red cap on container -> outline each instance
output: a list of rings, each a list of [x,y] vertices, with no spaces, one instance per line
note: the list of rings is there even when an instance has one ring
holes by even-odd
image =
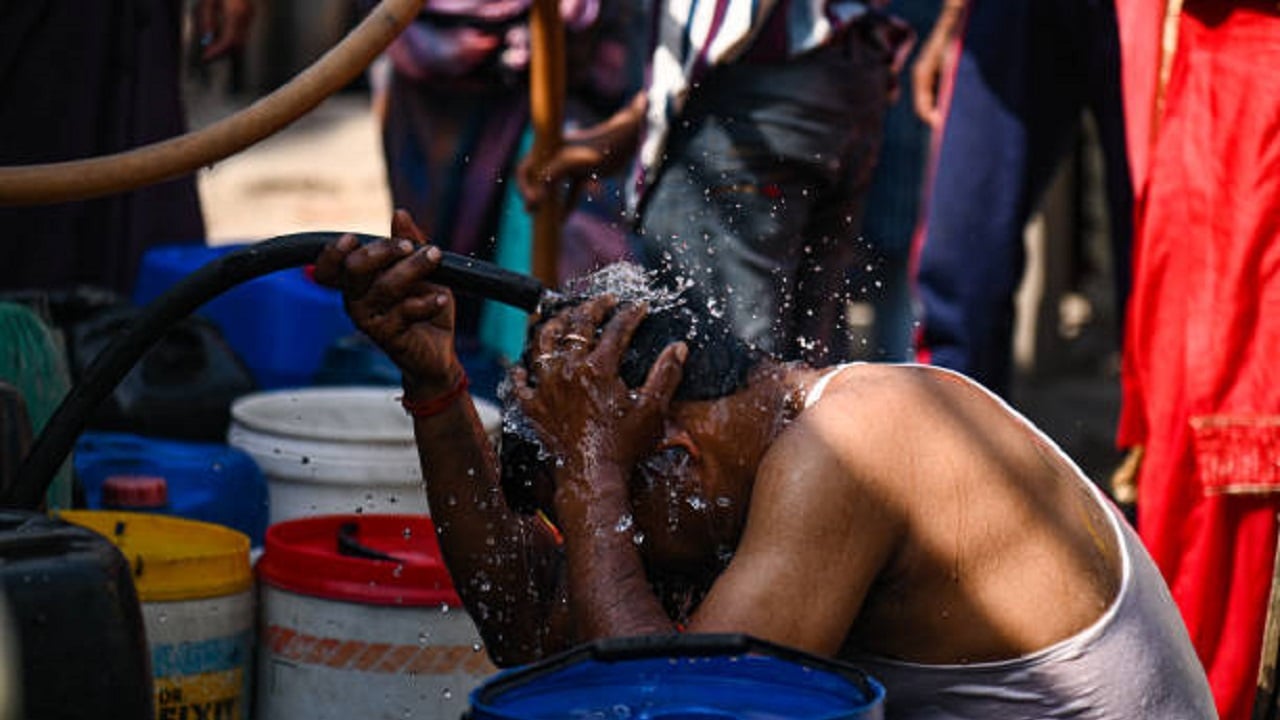
[[[328,599],[378,605],[425,606],[462,606],[442,557],[432,521],[428,517],[415,515],[356,514],[307,517],[276,523],[267,528],[263,554],[256,567],[260,580],[278,588],[305,595]]]
[[[143,509],[164,507],[167,503],[167,483],[163,477],[151,476],[112,476],[106,479],[102,488],[102,502],[104,507],[127,509]]]

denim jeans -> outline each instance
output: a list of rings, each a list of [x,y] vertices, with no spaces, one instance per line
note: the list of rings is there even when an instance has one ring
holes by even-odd
[[[922,310],[921,360],[964,373],[998,394],[1008,395],[1013,378],[1014,297],[1026,267],[1023,230],[1066,153],[1073,148],[1084,109],[1090,111],[1096,121],[1104,159],[1116,308],[1124,308],[1128,288],[1133,202],[1126,152],[1120,82],[1119,45],[1114,0],[1037,0],[1033,2],[974,2],[969,15],[928,195],[916,283]]]
[[[889,78],[889,57],[859,25],[836,42],[785,63],[739,63],[716,69],[692,94],[681,118],[675,119],[663,167],[640,207],[639,229],[643,260],[668,284],[688,287],[689,293],[729,319],[740,337],[782,358],[825,364],[846,359],[850,353],[845,317],[849,270],[858,262],[863,202],[880,142]]]

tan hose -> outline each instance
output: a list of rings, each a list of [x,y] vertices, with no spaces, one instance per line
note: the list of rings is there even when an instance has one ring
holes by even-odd
[[[131,190],[188,174],[232,155],[277,132],[317,106],[330,95],[347,85],[383,51],[420,11],[426,0],[383,0],[341,42],[287,84],[239,112],[201,130],[117,154],[88,159],[47,164],[0,168],[0,206],[49,204],[84,199]]]

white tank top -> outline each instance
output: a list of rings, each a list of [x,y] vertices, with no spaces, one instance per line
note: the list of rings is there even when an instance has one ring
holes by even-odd
[[[1028,655],[1004,661],[948,665],[912,663],[863,654],[846,657],[886,686],[886,720],[931,720],[1047,718],[1197,720],[1217,717],[1210,689],[1177,608],[1159,572],[1137,536],[1102,493],[1054,442],[997,396],[969,380],[1000,403],[1068,463],[1106,510],[1122,552],[1122,583],[1114,601],[1097,621],[1077,634]],[[817,403],[830,380],[847,366],[841,366],[823,375],[806,396],[805,408]]]

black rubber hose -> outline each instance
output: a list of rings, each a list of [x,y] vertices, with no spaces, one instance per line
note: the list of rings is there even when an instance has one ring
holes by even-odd
[[[196,270],[147,305],[133,324],[100,353],[50,418],[17,472],[16,481],[0,495],[0,507],[35,509],[39,506],[51,481],[96,408],[152,345],[173,325],[216,296],[241,283],[269,273],[314,262],[324,246],[345,234],[337,232],[311,232],[280,236],[228,252]],[[439,268],[431,275],[431,280],[465,294],[476,295],[532,312],[537,310],[546,290],[537,279],[482,261],[446,252]],[[356,235],[362,243],[384,239],[376,236]]]

